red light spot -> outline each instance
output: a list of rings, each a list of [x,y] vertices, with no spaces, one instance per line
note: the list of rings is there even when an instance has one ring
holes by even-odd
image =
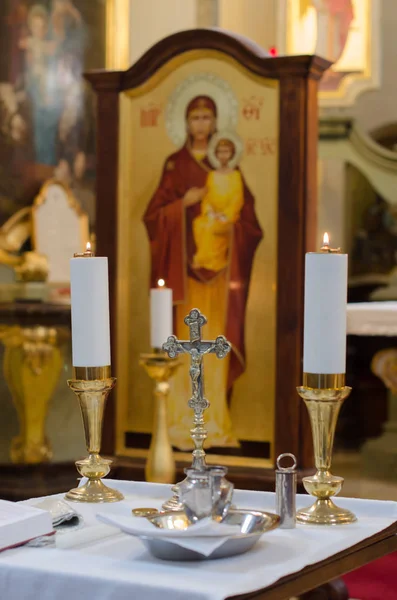
[[[276,47],[274,46],[273,46],[269,48],[269,52],[270,56],[274,57],[278,56],[278,52]]]

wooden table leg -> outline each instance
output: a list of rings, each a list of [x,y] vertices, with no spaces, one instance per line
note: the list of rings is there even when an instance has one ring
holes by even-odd
[[[300,600],[349,600],[349,594],[346,585],[342,579],[336,579],[313,590],[304,594],[300,598]]]

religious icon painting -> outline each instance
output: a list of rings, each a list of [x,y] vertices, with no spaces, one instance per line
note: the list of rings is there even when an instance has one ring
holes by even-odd
[[[288,450],[299,456],[301,466],[309,464],[311,448],[306,442],[309,423],[297,399],[296,389],[301,375],[300,351],[303,338],[303,283],[304,253],[315,242],[317,83],[329,63],[314,56],[270,58],[249,40],[216,30],[194,30],[177,33],[159,42],[125,72],[93,72],[87,76],[97,94],[98,139],[97,238],[99,252],[109,257],[114,363],[118,381],[116,393],[110,401],[104,429],[105,452],[135,459],[130,464],[142,465],[148,455],[154,424],[153,382],[140,365],[140,356],[150,351],[150,314],[149,291],[162,279],[173,292],[173,332],[180,341],[190,339],[185,317],[196,307],[208,320],[201,333],[206,341],[225,335],[232,349],[222,361],[209,352],[204,361],[204,394],[211,404],[204,414],[208,435],[205,445],[208,463],[223,464],[245,473],[252,469],[273,469],[275,456]],[[188,355],[179,356],[183,363],[171,377],[167,409],[168,430],[177,462],[191,464],[193,410],[187,405],[192,395]]]
[[[120,197],[120,245],[129,240],[129,288],[120,300],[119,310],[127,310],[128,297],[134,298],[131,332],[119,333],[131,349],[130,364],[125,365],[122,357],[118,367],[131,382],[127,413],[122,419],[126,429],[119,439],[133,446],[148,445],[152,425],[151,383],[138,366],[139,354],[149,347],[149,307],[147,294],[139,294],[142,286],[148,290],[162,278],[173,291],[174,313],[174,334],[184,340],[189,333],[183,319],[193,307],[199,308],[209,321],[202,333],[208,340],[224,334],[232,345],[231,355],[222,362],[209,355],[205,365],[205,393],[211,405],[206,414],[208,430],[207,448],[216,454],[243,456],[248,446],[254,455],[270,459],[274,425],[274,403],[262,400],[273,396],[276,298],[278,115],[278,82],[254,77],[243,69],[204,53],[194,62],[180,61],[174,72],[160,71],[150,84],[121,96],[121,119],[128,123],[121,140]],[[192,450],[190,433],[192,413],[187,404],[191,391],[188,356],[172,379],[168,408],[168,421],[171,443],[178,452]],[[259,171],[264,175],[259,181],[255,174]],[[132,145],[129,140],[139,140],[139,145]],[[258,380],[258,370],[265,376]]]
[[[106,3],[101,0],[2,0],[0,19],[0,226],[18,210],[32,203],[43,182],[54,177],[69,185],[82,207],[88,213],[93,227],[95,220],[95,199],[94,195],[95,167],[94,110],[91,90],[83,78],[83,70],[104,67],[106,59]]]

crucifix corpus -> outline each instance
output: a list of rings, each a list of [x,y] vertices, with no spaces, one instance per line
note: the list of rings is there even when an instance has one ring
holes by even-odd
[[[174,336],[170,336],[163,345],[163,350],[166,351],[170,358],[174,358],[179,354],[190,354],[191,363],[189,371],[192,385],[192,395],[188,402],[188,406],[194,410],[194,427],[191,431],[191,436],[193,440],[195,448],[193,452],[193,459],[192,468],[202,470],[206,468],[205,457],[205,452],[203,448],[204,442],[207,436],[207,431],[204,426],[204,420],[203,416],[204,412],[210,405],[204,394],[204,370],[203,359],[205,354],[214,354],[221,359],[225,357],[231,351],[231,345],[224,336],[218,336],[215,341],[208,341],[202,340],[202,328],[207,322],[206,317],[197,309],[192,309],[189,314],[184,320],[185,324],[189,327],[190,335],[190,341],[183,341],[179,340]]]

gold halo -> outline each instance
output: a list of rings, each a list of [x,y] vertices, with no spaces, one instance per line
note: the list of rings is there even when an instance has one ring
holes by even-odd
[[[168,101],[165,113],[165,123],[167,134],[177,148],[181,146],[186,142],[186,120],[185,115],[187,106],[195,97],[203,95],[209,96],[215,103],[217,108],[217,129],[233,129],[237,126],[239,107],[237,99],[229,83],[212,73],[198,73],[189,76],[185,79],[175,88]]]
[[[216,147],[219,141],[223,139],[230,140],[234,144],[235,148],[235,153],[233,157],[228,164],[229,168],[233,169],[239,164],[241,157],[243,153],[243,140],[233,131],[223,130],[216,133],[211,139],[208,148],[207,156],[209,161],[211,165],[215,169],[219,169],[221,165],[215,153]]]

